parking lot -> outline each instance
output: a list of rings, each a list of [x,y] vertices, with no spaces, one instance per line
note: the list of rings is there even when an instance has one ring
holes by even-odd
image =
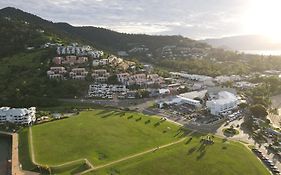
[[[281,174],[279,170],[278,171],[278,167],[272,162],[274,161],[272,161],[264,155],[264,153],[255,148],[252,149],[252,150],[257,156],[267,167],[273,174],[279,175]]]

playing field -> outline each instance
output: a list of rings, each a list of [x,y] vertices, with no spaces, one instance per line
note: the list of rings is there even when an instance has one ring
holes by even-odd
[[[159,118],[146,116],[138,113],[114,111],[95,110],[93,111],[86,111],[82,112],[77,116],[66,119],[39,125],[32,127],[32,131],[35,156],[35,160],[39,163],[45,165],[56,165],[83,158],[87,159],[94,165],[98,165],[107,162],[119,159],[119,158],[150,149],[160,145],[175,141],[179,139],[179,127],[166,121],[163,121]]]
[[[88,173],[94,175],[124,174],[127,175],[157,175],[155,174],[168,175],[172,174],[181,175],[239,175],[265,175],[269,174],[266,169],[251,151],[243,145],[239,143],[226,141],[218,138],[213,138],[214,144],[206,145],[200,142],[202,135],[196,134],[185,137],[181,127],[157,117],[146,116],[139,113],[124,111],[100,110],[93,110],[91,111],[83,111],[78,115],[70,118],[38,125],[32,126],[32,140],[35,154],[34,157],[36,162],[41,165],[48,165],[52,168],[53,173],[67,175],[83,171],[91,167],[81,163],[81,159],[87,159],[93,167],[99,168]],[[24,168],[30,169],[34,168],[30,163],[30,159],[27,155],[31,152],[25,145],[31,144],[31,138],[27,141],[28,130],[24,129],[20,134],[20,158]],[[61,164],[77,160],[79,161],[65,166]],[[160,147],[172,143],[172,145]],[[137,155],[128,159],[131,155]]]
[[[127,161],[112,166],[88,173],[86,175],[110,175],[108,174],[121,175],[172,175],[170,174],[179,175],[271,175],[250,150],[243,145],[239,143],[224,141],[222,139],[214,138],[214,144],[202,146],[199,136],[192,136],[193,139],[189,143],[185,142],[163,149],[158,150],[155,152]]]

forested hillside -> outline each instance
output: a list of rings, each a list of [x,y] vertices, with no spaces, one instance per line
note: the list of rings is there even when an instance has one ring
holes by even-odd
[[[9,7],[0,10],[0,82],[0,105],[7,105],[14,106],[14,104],[26,106],[31,105],[44,106],[55,105],[55,99],[60,98],[73,98],[76,96],[83,96],[87,89],[87,85],[92,82],[82,81],[76,84],[73,79],[61,82],[49,80],[46,75],[47,70],[51,60],[55,54],[55,47],[44,47],[45,43],[66,44],[74,42],[91,45],[106,52],[115,54],[119,51],[127,51],[133,49],[143,49],[148,51],[140,52],[136,52],[126,57],[130,59],[154,65],[160,75],[167,75],[168,71],[185,71],[190,73],[214,76],[220,75],[245,74],[258,71],[260,72],[271,69],[281,69],[281,59],[278,57],[268,57],[253,55],[247,55],[221,49],[215,49],[205,43],[201,43],[182,36],[156,36],[137,34],[127,34],[96,27],[75,27],[66,23],[55,23],[43,19],[39,17],[14,8]]]

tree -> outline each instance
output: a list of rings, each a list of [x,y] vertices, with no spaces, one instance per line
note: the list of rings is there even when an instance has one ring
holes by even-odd
[[[115,75],[113,75],[108,78],[108,83],[111,84],[120,84],[118,81],[117,76]]]
[[[257,105],[252,105],[250,108],[250,110],[254,116],[262,119],[266,119],[266,117],[268,114],[267,110],[266,109],[263,105],[259,104],[255,104]]]
[[[246,103],[243,103],[239,104],[239,107],[242,109],[244,109],[248,107],[248,104]]]

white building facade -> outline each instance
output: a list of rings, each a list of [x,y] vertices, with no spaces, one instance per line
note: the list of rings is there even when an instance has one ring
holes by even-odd
[[[0,124],[6,123],[6,122],[23,125],[27,124],[27,125],[31,124],[36,121],[35,112],[36,114],[36,109],[35,107],[25,108],[15,108],[5,107],[1,107],[0,110]]]
[[[231,111],[232,110],[236,108],[237,108],[238,103],[238,99],[235,94],[225,91],[220,91],[222,92],[218,92],[218,94],[212,99],[206,102],[206,105],[210,111],[211,114],[217,116],[225,112]]]

